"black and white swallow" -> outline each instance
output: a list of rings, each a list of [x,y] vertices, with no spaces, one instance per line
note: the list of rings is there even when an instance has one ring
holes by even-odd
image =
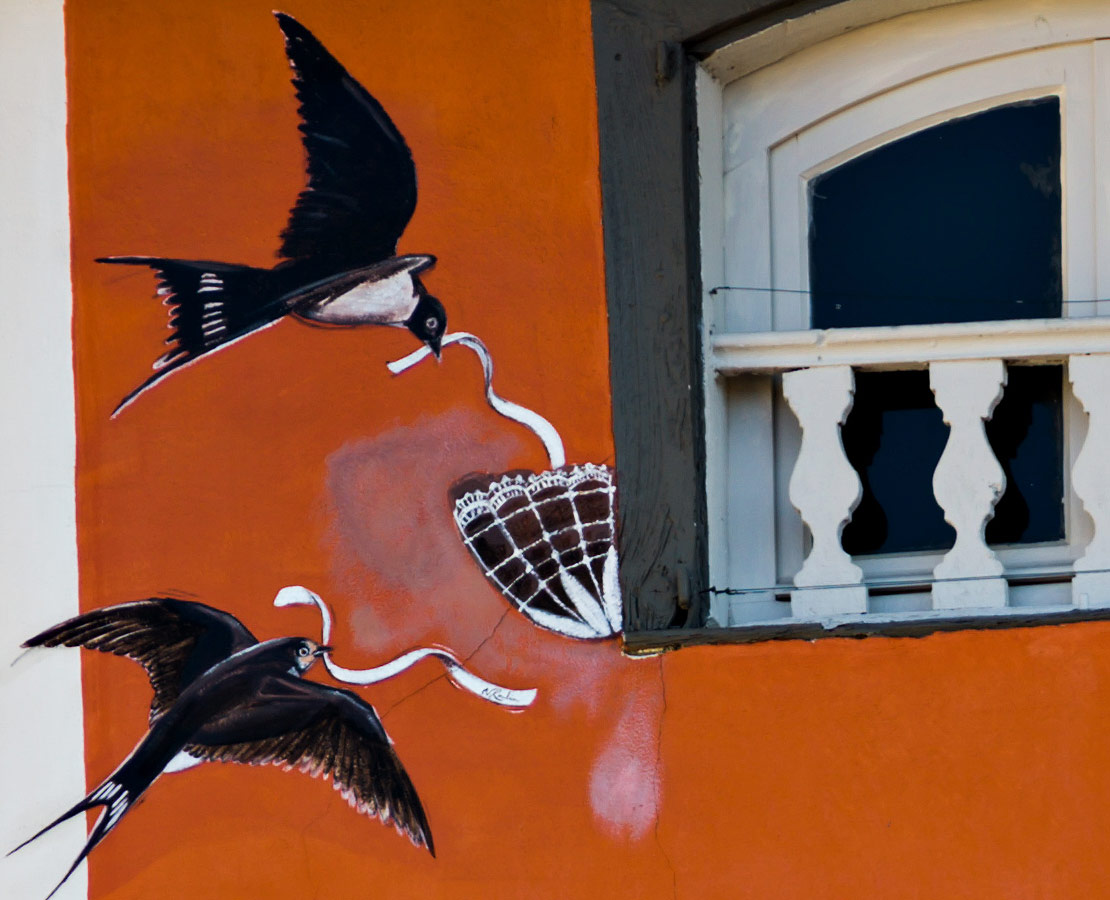
[[[288,15],[277,12],[299,104],[301,138],[307,157],[308,183],[290,213],[278,254],[283,261],[269,269],[226,263],[137,256],[104,257],[97,262],[148,266],[157,273],[159,293],[170,308],[171,348],[154,363],[154,374],[120,401],[112,416],[169,373],[290,315],[310,323],[336,326],[387,325],[407,328],[438,356],[447,316],[439,300],[427,292],[419,276],[435,264],[434,255],[395,255],[398,242],[416,208],[417,184],[414,161],[405,140],[379,102],[365,90],[308,30]]]
[[[353,693],[301,679],[327,647],[297,636],[259,642],[234,616],[200,603],[171,599],[150,599],[91,611],[53,627],[24,642],[24,647],[80,646],[131,658],[144,666],[154,691],[148,732],[128,757],[81,801],[11,852],[19,849],[68,819],[96,807],[104,807],[82,850],[49,899],[162,773],[182,770],[205,761],[232,761],[254,765],[274,764],[331,779],[336,790],[360,812],[380,819],[435,855],[432,836],[420,799],[374,709]]]

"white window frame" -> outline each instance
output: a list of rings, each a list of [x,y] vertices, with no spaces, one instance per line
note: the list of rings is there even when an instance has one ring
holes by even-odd
[[[799,427],[767,375],[814,358],[802,353],[794,363],[775,333],[808,330],[808,286],[808,183],[816,176],[860,154],[937,123],[1015,101],[1051,96],[1060,97],[1064,300],[1077,302],[1064,305],[1063,317],[1110,314],[1110,304],[1095,299],[1110,297],[1110,253],[1098,258],[1099,237],[1110,236],[1110,34],[1110,4],[1088,0],[979,0],[902,15],[824,40],[753,72],[735,77],[744,46],[732,45],[709,59],[698,73],[698,95],[705,375],[710,585],[736,589],[779,588],[739,595],[713,594],[709,616],[718,624],[743,625],[791,615],[781,596],[805,556],[804,525],[786,497],[788,477],[798,450]],[[1090,525],[1067,479],[1085,431],[1085,419],[1065,380],[1065,542],[999,549],[1007,575],[1068,569],[1090,539]],[[927,578],[942,554],[913,553],[856,558],[869,584]],[[717,349],[731,334],[767,338],[769,365],[727,378]],[[1011,606],[1067,603],[1067,583],[1011,590]],[[891,613],[920,609],[920,594],[873,596],[868,612]],[[973,324],[931,326],[943,335],[980,335],[984,327]],[[854,5],[861,16],[875,17],[875,4],[863,0],[834,7],[842,21]],[[769,287],[784,293],[712,291],[718,285]],[[884,346],[903,360],[912,358],[887,335]],[[860,329],[838,329],[847,342]]]

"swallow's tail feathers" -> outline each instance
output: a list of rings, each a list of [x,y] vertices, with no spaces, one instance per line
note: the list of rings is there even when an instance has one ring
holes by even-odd
[[[174,370],[234,340],[273,322],[288,312],[290,307],[271,290],[273,282],[271,270],[217,262],[129,256],[98,258],[99,263],[149,266],[158,278],[158,294],[169,308],[170,349],[154,362],[154,374],[124,398],[113,412],[113,417],[143,392]]]
[[[134,801],[131,791],[113,776],[107,779],[90,794],[41,830],[9,852],[9,856],[45,834],[60,824],[81,813],[99,806],[105,808],[94,825],[82,850],[62,879],[45,900],[49,900],[68,879],[94,848],[111,832]]]

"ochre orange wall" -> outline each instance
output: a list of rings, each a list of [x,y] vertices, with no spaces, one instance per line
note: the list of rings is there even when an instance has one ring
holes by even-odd
[[[271,608],[278,587],[303,583],[323,595],[338,613],[337,662],[368,667],[420,643],[444,642],[487,679],[541,691],[534,707],[516,715],[453,689],[430,664],[360,693],[377,708],[424,801],[438,847],[436,860],[352,809],[328,786],[296,773],[213,764],[162,779],[90,859],[92,898],[533,898],[537,897],[992,898],[1096,897],[1110,893],[1110,725],[1110,624],[894,639],[693,648],[653,659],[624,659],[613,642],[582,644],[541,631],[507,608],[456,542],[444,492],[451,480],[473,469],[543,468],[542,447],[484,405],[477,362],[459,350],[393,379],[383,365],[415,347],[403,330],[316,330],[288,320],[175,375],[110,422],[111,407],[144,377],[167,331],[149,272],[94,265],[100,254],[152,254],[268,265],[303,173],[290,80],[270,2],[71,0],[67,5],[76,364],[79,438],[78,509],[83,609],[171,592],[233,611],[261,638],[319,631],[314,613]],[[541,412],[561,429],[570,462],[612,462],[590,15],[587,1],[298,0],[287,7],[380,99],[408,139],[419,169],[420,203],[400,249],[440,257],[427,285],[448,305],[452,328],[477,332],[493,350],[500,392]],[[84,661],[88,778],[95,784],[143,735],[150,688],[134,663],[90,653]]]

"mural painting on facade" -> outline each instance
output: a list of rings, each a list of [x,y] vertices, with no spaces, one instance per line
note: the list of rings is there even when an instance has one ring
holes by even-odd
[[[308,185],[291,211],[278,254],[284,261],[269,269],[217,262],[138,256],[102,257],[100,263],[149,266],[158,274],[159,294],[170,308],[171,348],[154,363],[155,373],[120,401],[113,416],[170,373],[290,315],[309,323],[330,326],[388,325],[407,328],[438,356],[447,316],[439,300],[427,292],[419,276],[436,264],[434,255],[395,255],[397,244],[417,206],[416,166],[405,140],[380,104],[366,91],[305,27],[286,14],[274,13],[282,31],[298,100],[303,143],[307,156]]]
[[[543,471],[513,470],[498,473],[474,472],[454,481],[447,492],[457,533],[487,579],[530,622],[558,635],[588,641],[615,637],[623,630],[623,609],[618,578],[617,533],[617,493],[613,469],[592,463],[567,465],[563,440],[552,423],[535,411],[505,399],[492,389],[494,362],[483,341],[470,333],[450,333],[444,337],[443,347],[460,346],[472,350],[481,362],[486,402],[495,413],[527,428],[543,445],[550,466]],[[626,667],[583,657],[570,662],[588,672],[593,664],[613,678],[627,678],[627,692],[608,737],[594,761],[589,778],[589,799],[597,825],[615,839],[643,839],[659,814],[661,790],[657,737],[663,709],[658,686],[643,668],[633,675]],[[566,695],[583,701],[597,687],[587,678],[575,685],[583,673],[565,670],[562,677]],[[400,375],[431,355],[426,347],[388,365],[393,375]]]
[[[350,442],[329,457],[329,486],[335,580],[344,588],[336,603],[348,622],[351,651],[378,654],[386,648],[421,641],[429,634],[446,637],[465,659],[507,669],[520,682],[542,686],[535,705],[540,716],[551,715],[571,732],[594,732],[599,740],[575,774],[596,831],[613,842],[638,841],[648,837],[659,813],[662,791],[657,740],[663,711],[659,658],[633,659],[624,655],[615,639],[571,639],[565,628],[577,621],[564,611],[555,628],[540,627],[527,606],[519,612],[477,560],[458,527],[446,489],[460,480],[458,472],[519,473],[522,481],[556,472],[555,511],[566,497],[560,481],[570,469],[601,470],[591,464],[539,470],[538,476],[513,464],[534,443],[533,431],[467,410],[456,409]],[[421,529],[419,546],[397,531],[390,516],[366,514],[375,508],[402,508]],[[531,778],[542,765],[537,758],[522,758],[515,770],[520,778]],[[455,365],[455,353],[445,341],[444,366]],[[475,475],[478,481],[500,482],[506,474]],[[374,605],[354,599],[376,592]]]
[[[661,791],[657,739],[661,711],[655,669],[623,657],[614,639],[623,628],[616,545],[616,487],[613,469],[594,461],[568,464],[563,438],[548,418],[493,391],[493,356],[480,337],[446,330],[446,314],[419,277],[436,263],[431,255],[394,255],[416,205],[416,168],[404,138],[381,106],[301,24],[278,12],[298,101],[309,183],[291,212],[274,268],[138,256],[99,257],[96,261],[155,269],[170,316],[169,351],[155,363],[153,375],[123,398],[111,417],[174,371],[288,317],[323,326],[388,325],[407,329],[425,345],[387,366],[395,377],[453,346],[469,349],[481,363],[487,407],[512,423],[495,453],[445,458],[444,436],[479,435],[479,419],[462,407],[351,442],[328,458],[330,499],[360,521],[340,537],[361,554],[368,535],[404,572],[398,583],[410,613],[393,610],[378,589],[385,571],[367,567],[374,585],[348,585],[363,601],[344,608],[344,651],[377,649],[390,640],[389,662],[370,668],[347,668],[332,657],[333,614],[319,594],[295,585],[277,592],[275,607],[314,607],[321,616],[321,637],[258,641],[229,613],[182,599],[154,599],[96,609],[32,637],[25,646],[83,646],[140,661],[155,691],[148,733],[112,774],[22,847],[74,816],[103,807],[63,884],[157,778],[210,760],[274,765],[326,778],[358,810],[392,824],[418,847],[434,848],[425,811],[373,707],[353,692],[300,678],[318,658],[335,681],[363,687],[390,679],[426,659],[437,662],[451,685],[501,707],[519,711],[533,705],[538,690],[494,683],[474,674],[472,660],[483,648],[525,684],[537,673],[557,715],[584,714],[604,736],[581,783],[598,827],[615,840],[643,839],[658,816]],[[457,589],[465,573],[503,614],[478,641],[458,641],[473,610],[457,613],[476,592]],[[523,468],[510,464],[533,435],[544,447],[547,467]],[[428,517],[449,533],[455,556],[438,556]],[[357,497],[344,477],[380,478],[371,498]],[[393,501],[381,489],[386,483],[400,491]],[[451,619],[446,638],[433,625]]]
[[[234,616],[197,602],[160,598],[98,609],[55,626],[24,642],[26,647],[82,646],[134,659],[146,668],[153,690],[149,731],[125,760],[87,796],[26,842],[30,842],[68,819],[96,807],[103,807],[85,846],[64,877],[63,884],[83,859],[108,835],[161,774],[188,768],[205,760],[280,765],[331,778],[336,789],[359,811],[393,825],[416,845],[435,853],[432,836],[421,801],[373,708],[352,693],[301,679],[317,659],[331,648],[304,638],[282,638],[259,642]]]
[[[472,350],[482,362],[487,402],[495,412],[530,429],[543,444],[551,467],[543,472],[513,471],[497,474],[473,473],[456,481],[449,490],[454,520],[462,539],[485,574],[514,607],[539,626],[570,637],[588,639],[611,637],[622,630],[622,609],[618,579],[616,540],[616,489],[612,469],[590,463],[567,466],[562,438],[551,423],[536,412],[500,397],[492,388],[493,360],[487,348],[477,336],[461,332],[446,335],[442,346],[459,345]],[[425,347],[388,366],[396,376],[430,355]]]
[[[82,850],[50,897],[161,775],[183,771],[206,761],[228,761],[254,765],[272,764],[331,780],[334,788],[358,811],[381,820],[435,856],[433,838],[421,801],[373,707],[351,692],[301,678],[321,658],[335,679],[364,686],[394,677],[428,656],[441,660],[454,684],[499,705],[521,707],[532,704],[536,690],[517,691],[486,682],[467,670],[450,652],[437,648],[419,648],[371,670],[348,670],[331,661],[331,646],[298,636],[260,641],[233,615],[198,602],[169,598],[154,598],[95,610],[63,622],[25,641],[23,647],[83,647],[133,659],[145,668],[153,689],[148,732],[123,762],[79,802],[11,852],[18,850],[74,816],[103,806]],[[323,641],[330,639],[333,618],[320,596],[295,585],[278,592],[275,606],[315,605],[321,613]]]
[[[328,643],[331,639],[333,619],[330,609],[317,594],[301,586],[289,586],[279,591],[274,601],[274,606],[285,607],[299,605],[315,606],[322,616],[321,641],[325,648],[322,654],[325,666],[332,677],[341,682],[363,686],[380,682],[396,676],[427,657],[441,663],[449,680],[457,687],[498,705],[517,709],[530,706],[536,698],[536,689],[512,689],[488,682],[467,669],[450,650],[442,647],[422,647],[407,651],[385,664],[369,669],[355,670],[340,666],[333,661]]]

